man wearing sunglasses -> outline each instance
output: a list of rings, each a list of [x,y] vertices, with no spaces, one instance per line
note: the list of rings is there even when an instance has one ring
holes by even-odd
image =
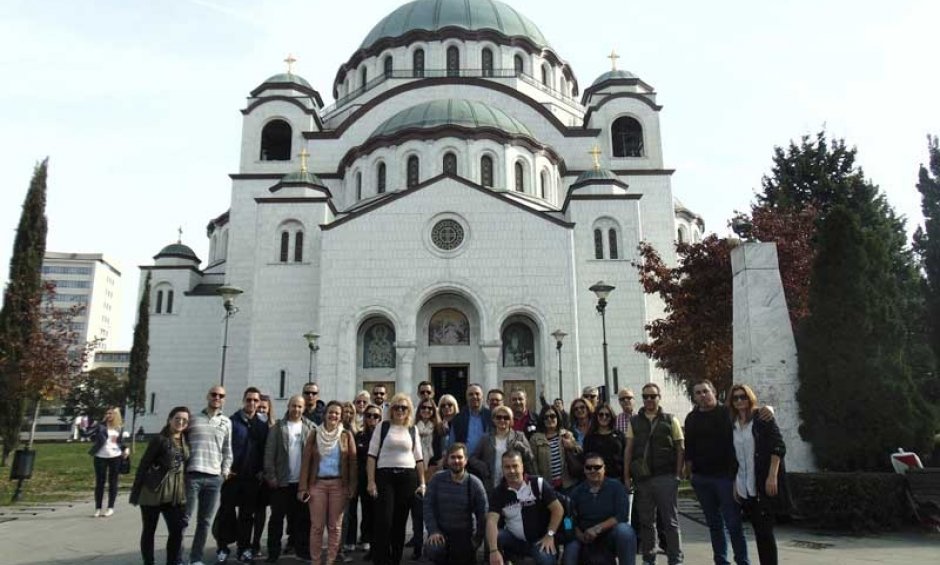
[[[304,416],[318,426],[322,424],[325,411],[325,403],[319,397],[319,387],[317,383],[313,382],[308,382],[303,386],[302,393],[305,404]]]
[[[575,533],[576,539],[566,544],[564,554],[564,565],[578,565],[580,553],[590,546],[599,545],[612,555],[617,557],[620,565],[634,565],[636,557],[636,536],[632,527],[628,524],[630,511],[626,490],[621,483],[605,476],[605,465],[603,457],[596,453],[587,453],[584,459],[584,468],[586,479],[571,492],[570,499],[571,510],[575,517]]]
[[[207,396],[207,407],[200,412],[191,416],[188,433],[190,448],[190,458],[187,463],[186,474],[186,523],[191,524],[196,517],[196,526],[191,545],[189,558],[191,565],[203,565],[204,546],[219,499],[222,483],[230,474],[233,459],[231,442],[232,426],[231,420],[221,412],[226,393],[222,386],[214,386],[209,389]]]
[[[677,500],[678,487],[684,464],[684,436],[677,418],[663,411],[660,405],[660,387],[655,383],[648,383],[642,388],[643,410],[631,418],[627,433],[624,467],[624,485],[628,488],[635,487],[640,542],[644,565],[655,563],[656,515],[660,515],[665,531],[668,565],[680,565],[683,559],[679,530]]]
[[[262,393],[255,387],[248,387],[243,394],[243,407],[230,417],[232,426],[231,439],[233,461],[230,476],[222,486],[220,506],[216,518],[217,524],[213,531],[217,544],[217,562],[225,562],[229,556],[229,544],[236,541],[238,560],[251,563],[254,557],[251,548],[254,513],[260,491],[264,467],[264,453],[268,430],[267,422],[257,416]]]

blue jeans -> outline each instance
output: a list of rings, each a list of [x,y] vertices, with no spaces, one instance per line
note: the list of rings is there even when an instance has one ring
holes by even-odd
[[[187,472],[186,477],[186,492],[187,496],[186,509],[186,523],[190,525],[198,502],[198,512],[196,525],[190,550],[190,562],[202,561],[205,543],[219,502],[222,480],[221,476],[195,472]]]
[[[635,532],[629,524],[619,522],[613,529],[602,535],[596,543],[605,543],[608,549],[612,550],[616,555],[620,565],[635,565],[637,549],[637,540]],[[574,540],[565,546],[563,565],[577,565],[580,551],[582,545],[580,541]]]
[[[726,528],[734,553],[734,560],[737,565],[750,565],[746,541],[743,530],[741,514],[741,509],[733,497],[734,480],[730,477],[719,477],[693,474],[691,482],[706,519],[709,529],[715,565],[729,565],[727,551]]]
[[[556,546],[556,554],[549,554],[540,550],[537,543],[530,543],[525,540],[518,538],[507,529],[503,529],[498,531],[498,547],[503,555],[504,559],[524,557],[529,557],[533,559],[537,565],[556,565],[558,558],[558,549]]]

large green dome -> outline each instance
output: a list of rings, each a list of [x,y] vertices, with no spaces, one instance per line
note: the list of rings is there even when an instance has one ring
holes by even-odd
[[[494,128],[513,135],[520,135],[532,138],[533,136],[525,125],[505,112],[481,102],[458,99],[445,99],[423,103],[400,111],[378,127],[373,134],[374,137],[391,135],[408,129],[431,129],[436,127],[452,125],[470,128]]]
[[[374,27],[361,44],[360,49],[367,49],[383,38],[396,38],[414,30],[437,31],[450,26],[472,31],[483,30],[492,30],[509,37],[521,37],[527,39],[540,48],[549,47],[548,42],[533,22],[505,3],[494,0],[415,0],[398,8],[384,18]]]

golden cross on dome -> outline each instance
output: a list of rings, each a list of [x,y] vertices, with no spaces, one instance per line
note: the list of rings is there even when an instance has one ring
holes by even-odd
[[[617,69],[617,61],[620,57],[616,52],[615,50],[612,50],[610,55],[606,57],[610,59],[611,59],[612,67],[612,71],[616,71]]]
[[[183,230],[182,226],[179,226],[177,232],[178,230],[178,244],[181,244],[181,239],[183,231]]]
[[[587,152],[593,157],[594,161],[594,170],[600,170],[600,156],[602,152],[598,145],[596,143],[591,151]]]
[[[287,74],[293,74],[293,67],[297,60],[291,53],[283,60],[287,65]]]
[[[301,160],[300,167],[301,173],[307,173],[307,159],[310,155],[306,148],[307,147],[303,147],[299,155]]]

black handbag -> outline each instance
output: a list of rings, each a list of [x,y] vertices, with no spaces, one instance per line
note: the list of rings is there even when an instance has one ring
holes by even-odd
[[[119,463],[119,474],[130,474],[131,470],[131,462],[130,457],[122,457]]]

